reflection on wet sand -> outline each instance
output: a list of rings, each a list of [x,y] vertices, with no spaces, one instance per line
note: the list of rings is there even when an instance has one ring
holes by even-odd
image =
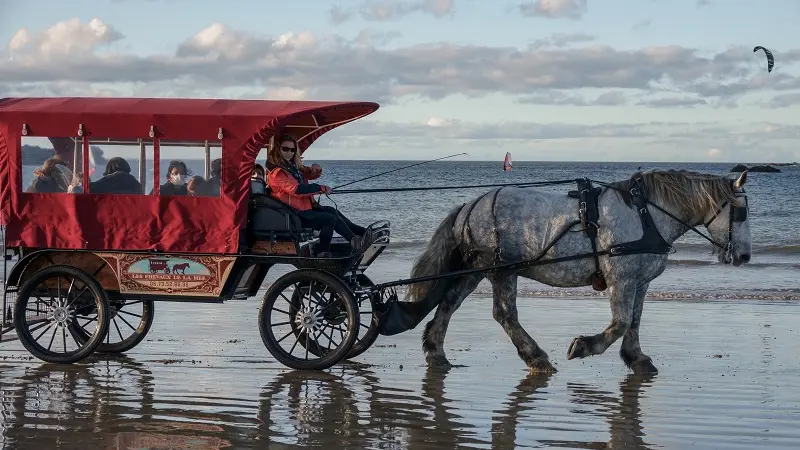
[[[154,399],[153,376],[146,366],[128,357],[120,356],[112,359],[94,362],[91,366],[65,366],[46,364],[38,365],[13,380],[13,384],[4,384],[2,392],[4,448],[120,448],[193,448],[218,449],[227,446],[227,442],[213,435],[223,431],[222,427],[183,422],[186,411],[174,411],[181,421],[169,421],[170,408],[158,408]],[[196,431],[203,434],[189,434]]]
[[[398,448],[409,449],[473,447],[490,445],[492,449],[510,449],[534,444],[519,437],[517,427],[532,420],[525,416],[537,409],[537,393],[547,386],[552,375],[523,377],[501,407],[491,413],[490,441],[481,439],[446,395],[445,386],[449,372],[428,370],[423,374],[419,391],[385,386],[368,365],[352,364],[329,373],[292,371],[283,373],[265,383],[256,402],[240,399],[205,399],[199,394],[156,393],[153,375],[146,365],[128,357],[119,357],[86,366],[67,366],[39,365],[12,379],[6,378],[2,388],[3,426],[2,442],[8,448],[191,448],[195,449],[256,448],[270,443],[304,447],[343,448]],[[651,381],[630,375],[620,384],[621,400],[616,394],[595,389],[588,385],[569,384],[568,389],[575,405],[596,407],[608,423],[611,436],[609,447],[645,449],[638,403],[639,395]],[[536,439],[550,447],[605,448],[605,443]]]
[[[595,388],[588,384],[574,383],[567,383],[567,389],[572,397],[571,401],[579,405],[597,409],[598,411],[587,411],[582,408],[575,408],[572,412],[578,414],[584,413],[600,415],[605,418],[609,426],[610,438],[609,442],[589,442],[542,440],[542,442],[554,447],[561,447],[595,449],[611,448],[615,449],[646,450],[652,447],[643,441],[643,428],[641,416],[640,397],[644,392],[645,388],[650,386],[656,376],[646,374],[640,375],[630,373],[620,384],[620,397],[615,393]]]

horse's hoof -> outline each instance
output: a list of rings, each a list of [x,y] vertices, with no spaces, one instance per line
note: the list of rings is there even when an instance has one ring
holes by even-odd
[[[650,358],[647,358],[632,364],[631,368],[635,374],[650,375],[655,375],[659,373],[657,369],[652,362]]]
[[[547,360],[536,360],[531,364],[529,364],[529,374],[533,375],[550,374],[558,372],[553,365]]]
[[[569,347],[567,357],[568,360],[571,360],[575,358],[584,358],[591,355],[589,348],[586,342],[583,337],[576,337],[572,342]]]
[[[444,355],[429,355],[425,357],[428,364],[429,368],[445,370],[448,370],[452,368],[452,365]]]

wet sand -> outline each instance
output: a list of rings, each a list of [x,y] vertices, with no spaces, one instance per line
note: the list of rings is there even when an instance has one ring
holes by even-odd
[[[261,342],[255,319],[260,300],[234,301],[222,305],[157,303],[156,320],[146,340],[123,358],[92,358],[88,364],[60,367],[33,361],[17,341],[0,345],[1,442],[6,449],[263,448],[396,448],[400,449],[473,448],[585,448],[668,449],[795,448],[800,438],[800,346],[800,305],[791,302],[717,301],[647,301],[643,317],[641,344],[661,372],[653,378],[630,375],[618,357],[619,342],[602,355],[583,360],[566,361],[566,349],[574,336],[602,331],[611,316],[605,299],[519,299],[520,318],[560,370],[552,376],[529,376],[509,340],[491,317],[491,299],[474,297],[467,300],[451,322],[446,346],[453,368],[447,373],[428,371],[419,345],[422,326],[403,335],[379,338],[375,346],[359,358],[322,373],[289,371],[272,359]]]

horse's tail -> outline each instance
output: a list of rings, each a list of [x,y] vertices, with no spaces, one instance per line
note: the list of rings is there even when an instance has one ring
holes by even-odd
[[[417,259],[411,271],[411,278],[422,277],[441,274],[463,268],[463,259],[456,240],[453,228],[457,217],[464,205],[452,209],[446,218],[437,227],[427,247]],[[446,283],[448,279],[412,283],[408,290],[407,300],[413,302],[420,302],[425,301],[427,296],[432,292],[437,283]]]

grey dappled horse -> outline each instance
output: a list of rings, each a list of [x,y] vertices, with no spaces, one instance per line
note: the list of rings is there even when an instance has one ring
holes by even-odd
[[[634,241],[643,236],[643,226],[629,193],[636,178],[649,202],[648,209],[660,235],[670,245],[693,226],[704,225],[718,248],[720,262],[737,266],[750,260],[751,237],[742,187],[748,178],[745,171],[734,181],[725,177],[685,171],[653,170],[634,174],[631,179],[608,184],[619,190],[604,188],[597,199],[599,211],[597,249],[602,250],[616,244]],[[428,246],[412,268],[413,278],[496,264],[496,248],[502,262],[532,260],[568,225],[578,217],[578,201],[563,194],[547,193],[530,188],[506,187],[453,209],[435,231]],[[546,353],[520,324],[516,304],[518,275],[555,287],[576,287],[590,285],[589,279],[596,271],[594,258],[587,258],[507,271],[486,272],[417,283],[411,286],[404,307],[414,307],[416,303],[432,305],[417,321],[438,305],[434,318],[426,325],[422,339],[427,362],[432,365],[448,365],[443,345],[450,317],[485,276],[490,281],[493,289],[493,317],[502,326],[531,372],[555,372]],[[639,329],[644,299],[650,282],[664,272],[668,254],[641,253],[610,257],[605,255],[599,257],[599,267],[608,287],[612,317],[610,325],[600,334],[576,337],[568,349],[568,360],[601,354],[619,338],[623,337],[620,354],[626,365],[635,372],[658,373],[651,360],[640,348]],[[542,259],[547,259],[592,252],[590,241],[583,231],[565,233]],[[671,217],[651,205],[657,205],[676,217]]]

